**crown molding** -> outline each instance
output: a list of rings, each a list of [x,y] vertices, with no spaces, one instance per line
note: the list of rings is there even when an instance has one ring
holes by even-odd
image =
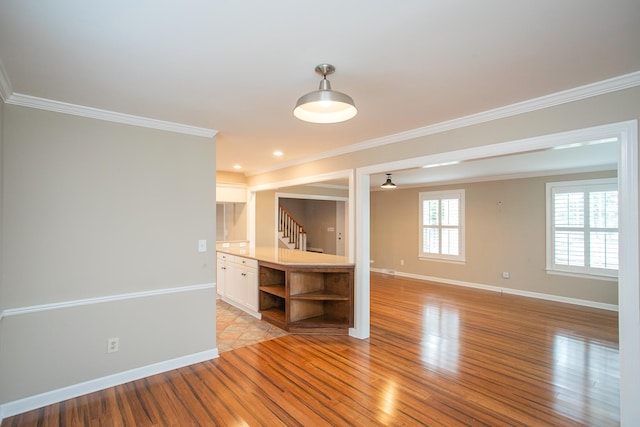
[[[547,108],[629,88],[640,86],[640,71],[631,73],[605,80],[509,105],[411,130],[365,141],[316,154],[305,158],[284,163],[254,171],[246,174],[248,177],[306,163],[386,145],[453,130]]]
[[[170,122],[99,109],[91,107],[83,106],[27,95],[17,93],[13,93],[4,101],[9,104],[28,107],[67,114],[107,121],[149,128],[196,136],[212,138],[217,134],[217,130],[202,128]]]
[[[243,183],[231,183],[217,182],[216,185],[217,187],[226,188],[242,189],[246,189],[247,188],[247,184]]]

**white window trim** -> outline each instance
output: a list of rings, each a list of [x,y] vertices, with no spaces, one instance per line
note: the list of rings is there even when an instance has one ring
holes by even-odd
[[[465,189],[457,189],[455,190],[434,191],[422,192],[419,193],[419,247],[418,258],[422,260],[428,260],[445,262],[462,263],[466,263],[465,252]],[[459,199],[459,219],[460,223],[458,227],[460,239],[459,246],[459,255],[456,256],[452,255],[425,253],[422,251],[423,247],[423,200],[447,198],[445,196],[453,196]]]
[[[616,281],[618,277],[618,270],[602,269],[591,267],[582,267],[559,265],[555,264],[553,258],[554,249],[553,247],[554,235],[553,212],[553,203],[552,196],[554,188],[560,188],[575,187],[578,192],[586,187],[598,185],[613,185],[617,189],[617,178],[603,178],[601,179],[590,179],[571,181],[566,181],[550,182],[546,183],[546,269],[547,274],[552,274],[611,281]]]

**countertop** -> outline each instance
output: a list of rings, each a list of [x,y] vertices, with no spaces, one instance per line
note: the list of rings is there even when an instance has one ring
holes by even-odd
[[[311,252],[271,247],[232,247],[228,248],[218,248],[217,252],[225,253],[238,256],[284,265],[325,266],[354,266],[354,263],[350,262],[348,257],[328,254]]]

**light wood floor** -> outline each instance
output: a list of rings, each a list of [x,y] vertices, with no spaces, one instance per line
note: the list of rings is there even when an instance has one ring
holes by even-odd
[[[286,336],[223,353],[218,359],[132,382],[6,419],[2,426],[50,426],[263,425],[267,426],[286,425],[320,426],[325,425],[536,426],[619,425],[619,375],[617,313],[450,286],[437,285],[373,274],[371,284],[371,339],[363,340],[345,337]]]

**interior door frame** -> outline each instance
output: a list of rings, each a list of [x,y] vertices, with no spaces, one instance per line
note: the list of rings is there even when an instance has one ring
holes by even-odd
[[[247,237],[250,243],[250,246],[255,247],[256,237],[256,193],[263,191],[274,190],[295,186],[321,183],[327,181],[347,179],[348,183],[347,224],[346,237],[347,241],[345,254],[350,262],[355,262],[355,203],[353,202],[355,198],[355,169],[347,169],[333,172],[301,177],[251,186],[247,190]],[[275,214],[277,219],[277,205],[276,203]],[[277,248],[277,235],[275,243]]]
[[[336,255],[344,256],[346,252],[347,239],[348,235],[345,233],[348,227],[347,220],[348,198],[340,201],[336,201]]]
[[[278,224],[277,225],[278,218],[278,208],[280,203],[279,199],[283,198],[309,200],[316,200],[333,201],[347,203],[350,197],[320,195],[299,193],[295,193],[275,192],[275,207],[276,211],[275,216],[276,226],[275,247],[279,245],[277,232]],[[338,219],[337,214],[338,208],[338,204],[337,202],[336,211],[336,237],[338,234]],[[343,211],[343,223],[341,229],[344,234],[344,223],[347,213]],[[336,238],[336,240],[336,250],[338,247]],[[343,255],[345,250],[343,245]]]

